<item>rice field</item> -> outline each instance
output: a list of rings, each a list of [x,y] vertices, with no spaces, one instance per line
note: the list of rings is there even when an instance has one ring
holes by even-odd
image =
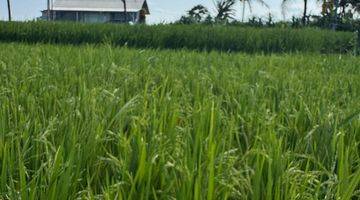
[[[216,25],[212,26],[200,25],[136,25],[132,26],[115,24],[85,24],[65,22],[58,23],[50,22],[0,22],[0,41],[12,42],[41,43],[64,44],[110,44],[114,46],[123,46],[139,48],[156,49],[182,49],[206,51],[239,52],[255,54],[263,53],[267,54],[276,53],[295,53],[302,52],[306,53],[310,52],[317,53],[339,53],[344,54],[355,53],[359,50],[360,44],[360,40],[357,33],[345,32],[336,32],[312,28],[297,29],[276,27],[277,28],[258,28]]]
[[[83,45],[79,46],[59,45],[2,43],[0,50],[0,199],[196,199],[285,199],[342,199],[347,200],[360,198],[360,157],[359,153],[360,125],[360,59],[351,55],[291,54],[274,54],[270,55],[233,53],[160,50],[144,50],[106,45]]]

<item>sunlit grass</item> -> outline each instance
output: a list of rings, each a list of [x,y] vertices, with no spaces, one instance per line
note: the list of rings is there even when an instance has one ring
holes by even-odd
[[[77,198],[102,199],[293,199],[344,199],[359,198],[360,162],[359,148],[360,126],[359,116],[360,102],[360,59],[352,56],[298,54],[270,56],[180,51],[137,50],[122,48],[84,46],[80,47],[40,45],[0,44],[0,199],[73,199]]]

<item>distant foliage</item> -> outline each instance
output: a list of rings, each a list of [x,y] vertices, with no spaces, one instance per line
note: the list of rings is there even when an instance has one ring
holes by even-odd
[[[210,16],[211,17],[207,8],[201,5],[197,5],[187,12],[187,15],[181,17],[181,18],[178,23],[185,24],[201,23],[205,22],[206,18],[206,17]]]
[[[43,43],[76,44],[93,43],[91,44],[108,43],[119,46],[126,45],[130,47],[176,49],[211,50],[241,52],[256,53],[310,52],[331,53],[344,53],[353,52],[356,45],[356,38],[353,33],[327,31],[308,28],[297,30],[278,26],[274,28],[259,29],[259,28],[214,25],[215,26],[193,25],[159,25],[149,26],[141,25],[131,26],[127,25],[99,24],[62,23],[32,22],[22,23],[16,22],[10,23],[0,22],[0,41],[14,42]],[[269,18],[267,22],[257,21],[252,23],[266,24],[270,27],[276,26]]]
[[[195,6],[187,12],[187,14],[183,16],[179,20],[174,23],[179,24],[200,24],[198,23],[205,24],[226,24],[234,20],[235,15],[235,11],[234,7],[236,2],[235,0],[217,0],[215,3],[215,8],[216,12],[215,16],[212,16],[206,7],[200,4]]]
[[[213,18],[208,11],[208,9],[201,5],[197,5],[192,9],[188,11],[188,15],[182,17],[180,20],[176,21],[177,24],[220,24],[257,27],[263,27],[284,26],[293,28],[312,27],[317,27],[325,29],[329,29],[343,31],[360,31],[360,21],[359,17],[360,11],[360,0],[339,0],[339,4],[337,8],[336,7],[333,0],[325,0],[319,1],[322,7],[320,15],[308,15],[308,6],[309,0],[303,0],[304,8],[302,16],[298,17],[293,16],[290,21],[279,21],[275,22],[271,13],[269,13],[267,18],[251,17],[246,21],[244,20],[246,7],[248,5],[251,13],[251,4],[256,2],[265,7],[269,8],[265,1],[261,0],[242,0],[238,1],[230,0],[218,0],[215,4],[215,10],[217,11]],[[242,16],[241,21],[235,18],[236,11],[234,8],[236,2],[242,3]],[[190,14],[192,10],[200,8],[206,10],[206,16],[198,17],[194,17]],[[293,1],[283,0],[282,7],[282,13],[286,16],[287,8],[287,4]]]

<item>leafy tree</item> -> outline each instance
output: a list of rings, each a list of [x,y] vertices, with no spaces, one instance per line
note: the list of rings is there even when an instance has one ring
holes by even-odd
[[[179,19],[179,23],[185,24],[200,23],[206,21],[206,20],[209,16],[211,17],[209,12],[207,8],[200,4],[193,7],[193,8],[188,11],[186,16],[182,16],[180,20]]]
[[[204,20],[204,24],[213,24],[213,19],[211,15],[209,13],[206,18]]]
[[[360,12],[360,0],[339,0],[339,5],[341,8],[341,12],[344,16],[346,14],[346,10],[347,10],[353,14],[358,13]]]
[[[197,22],[200,22],[206,18],[204,17],[209,15],[209,12],[207,8],[202,5],[196,5],[196,6],[192,8],[192,9],[188,11],[188,16],[189,16]]]

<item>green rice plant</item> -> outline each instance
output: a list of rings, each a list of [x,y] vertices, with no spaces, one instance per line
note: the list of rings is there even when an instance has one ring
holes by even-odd
[[[119,46],[125,46],[156,49],[185,49],[207,51],[215,50],[228,52],[269,53],[304,52],[331,53],[353,53],[357,45],[354,41],[354,35],[350,32],[336,32],[324,30],[308,28],[302,29],[278,28],[257,28],[214,25],[215,26],[195,25],[150,25],[152,26],[141,25],[95,24],[40,22],[0,22],[0,41],[13,42],[44,43],[69,44],[93,44],[108,43]]]
[[[349,55],[297,54],[271,55],[211,52],[130,49],[125,47],[119,48],[108,45],[85,45],[75,46],[39,44],[31,45],[12,43],[0,44],[0,199],[264,199],[360,199],[360,156],[359,152],[360,124],[359,110],[360,106],[360,58]]]

